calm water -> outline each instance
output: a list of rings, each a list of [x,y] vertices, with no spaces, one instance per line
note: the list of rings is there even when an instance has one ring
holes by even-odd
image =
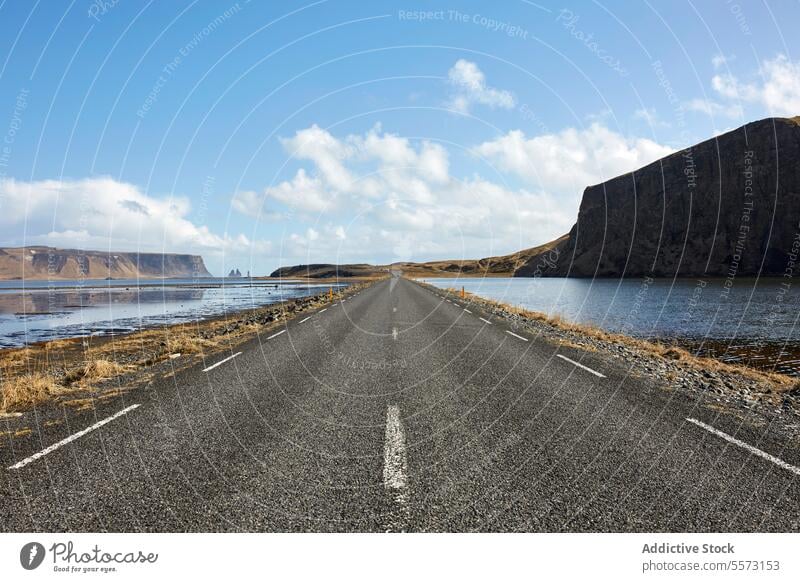
[[[800,317],[800,289],[784,285],[785,279],[740,279],[727,290],[723,279],[644,280],[640,279],[614,280],[609,279],[507,278],[493,278],[481,279],[425,279],[429,283],[442,288],[462,288],[484,297],[552,315],[559,315],[572,322],[594,325],[607,330],[650,339],[672,340],[692,348],[699,353],[707,353],[728,361],[744,361],[763,367],[775,366],[777,370],[796,374],[800,368],[800,333],[797,328]]]
[[[317,293],[331,285],[289,281],[271,282],[243,279],[224,279],[208,278],[204,279],[47,281],[0,281],[0,347],[17,347],[44,340],[127,333],[143,328],[198,320],[221,314],[270,304]]]

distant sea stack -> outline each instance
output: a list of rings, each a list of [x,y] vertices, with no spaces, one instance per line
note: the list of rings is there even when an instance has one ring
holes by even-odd
[[[0,279],[26,279],[31,280],[66,279],[147,278],[176,277],[211,277],[201,256],[184,254],[88,251],[37,246],[18,248],[0,248]]]
[[[754,122],[671,155],[633,172],[587,188],[584,192],[577,221],[567,238],[545,254],[534,256],[515,272],[515,276],[650,276],[657,277],[782,275],[794,266],[800,247],[800,117],[772,118]]]

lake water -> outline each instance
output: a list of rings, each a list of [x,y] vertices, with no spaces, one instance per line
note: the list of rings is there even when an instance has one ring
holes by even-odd
[[[800,370],[800,334],[797,329],[800,316],[800,290],[784,279],[738,279],[729,287],[724,279],[686,279],[674,280],[631,279],[494,278],[455,278],[451,279],[423,279],[428,283],[443,288],[464,289],[480,296],[552,315],[559,315],[572,322],[593,325],[606,330],[643,338],[672,341],[690,348],[697,353],[712,355],[726,361],[740,362],[797,375]]]
[[[127,333],[149,327],[193,321],[318,293],[329,287],[330,283],[309,284],[297,281],[266,281],[226,278],[196,279],[128,280],[0,281],[0,347],[18,347],[45,340]]]

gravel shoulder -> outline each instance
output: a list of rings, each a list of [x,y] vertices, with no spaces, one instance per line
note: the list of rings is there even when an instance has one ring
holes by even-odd
[[[552,343],[612,358],[628,369],[630,376],[654,380],[666,390],[701,399],[713,410],[735,416],[754,425],[770,424],[772,430],[780,430],[789,440],[800,442],[800,382],[795,378],[781,374],[764,372],[744,366],[727,364],[713,358],[697,357],[682,348],[639,339],[624,335],[609,333],[594,327],[572,324],[565,321],[464,292],[463,299],[508,322],[514,328],[524,330]],[[419,285],[442,291],[434,286],[416,280]],[[452,295],[461,297],[461,290],[450,289]]]

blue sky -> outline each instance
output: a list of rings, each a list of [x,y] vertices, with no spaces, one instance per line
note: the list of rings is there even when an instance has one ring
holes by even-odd
[[[97,249],[202,253],[215,275],[236,267],[263,275],[281,264],[473,258],[509,252],[542,243],[566,232],[574,222],[583,188],[745,123],[771,115],[800,116],[800,50],[794,29],[800,18],[797,2],[524,2],[266,2],[0,1],[0,245],[42,244]]]

